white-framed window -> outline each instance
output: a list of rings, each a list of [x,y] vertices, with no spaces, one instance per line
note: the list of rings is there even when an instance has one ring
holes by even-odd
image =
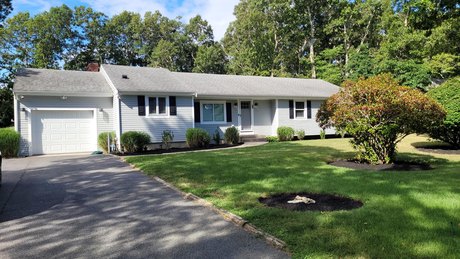
[[[309,100],[305,100],[307,101],[295,101],[294,104],[294,113],[295,119],[310,119],[312,118],[311,101]]]
[[[147,116],[168,116],[169,114],[169,98],[165,96],[146,96],[146,104]]]
[[[300,101],[296,101],[295,104],[295,118],[305,118],[305,103],[304,101],[298,102]]]
[[[210,124],[225,123],[226,121],[226,111],[225,102],[213,101],[209,101],[205,102],[201,102],[200,106],[201,114],[201,123],[207,124],[206,123]]]

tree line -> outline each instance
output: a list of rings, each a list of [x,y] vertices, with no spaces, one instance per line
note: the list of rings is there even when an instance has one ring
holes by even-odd
[[[171,19],[162,15],[159,11],[153,12],[147,12],[142,16],[138,13],[125,11],[110,18],[104,14],[82,6],[71,9],[66,4],[32,16],[27,12],[21,12],[6,20],[3,27],[0,31],[1,39],[2,58],[1,62],[3,68],[12,69],[19,67],[46,68],[61,68],[75,70],[82,70],[92,61],[103,63],[136,66],[144,66],[163,67],[175,71],[188,71],[224,73],[224,66],[225,56],[221,45],[214,41],[213,32],[210,25],[198,15],[194,17],[186,24],[182,23],[179,18]],[[215,61],[212,68],[207,67],[210,61]]]
[[[228,69],[230,73],[245,74],[319,78],[338,84],[347,79],[355,79],[382,73],[391,73],[399,80],[401,84],[424,89],[434,80],[443,80],[458,75],[460,71],[460,3],[455,0],[361,0],[357,1],[343,0],[242,0],[235,8],[236,20],[229,26],[223,42],[229,60]]]
[[[125,11],[110,18],[103,13],[82,6],[72,9],[65,5],[32,16],[27,12],[19,13],[5,21],[0,31],[2,55],[0,62],[3,69],[20,67],[84,69],[91,60],[103,63],[138,66],[164,67],[173,71],[238,74],[286,77],[320,78],[339,85],[346,79],[355,79],[382,73],[392,73],[401,84],[424,89],[433,82],[442,81],[460,74],[460,6],[457,0],[363,0],[359,1],[343,0],[241,0],[234,10],[236,20],[230,24],[223,39],[219,42],[214,40],[213,31],[209,23],[198,15],[192,18],[186,23],[181,22],[180,17],[172,19],[164,16],[158,11],[142,14]]]

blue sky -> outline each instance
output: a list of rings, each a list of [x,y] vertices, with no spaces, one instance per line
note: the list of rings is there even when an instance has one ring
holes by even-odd
[[[185,22],[192,17],[199,14],[211,24],[213,28],[216,40],[221,40],[229,23],[235,19],[233,15],[234,7],[240,0],[13,0],[13,15],[18,12],[24,11],[28,11],[32,14],[48,10],[51,6],[58,6],[65,4],[71,7],[83,5],[87,6],[111,16],[119,13],[124,10],[137,12],[143,14],[147,11],[153,11],[158,10],[164,15],[170,18],[181,16],[183,21]]]

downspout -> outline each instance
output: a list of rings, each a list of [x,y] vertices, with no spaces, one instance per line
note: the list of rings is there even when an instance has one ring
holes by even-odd
[[[273,136],[276,136],[277,134],[277,129],[279,126],[279,100],[277,99],[275,99],[275,106],[274,119],[273,123],[272,132]]]
[[[195,128],[195,99],[197,98],[198,94],[196,93],[195,92],[193,96],[192,94],[192,105],[191,103],[192,107],[192,128]]]
[[[13,103],[14,107],[14,127],[16,132],[19,132],[19,115],[18,108],[19,110],[17,98],[15,94],[14,95],[14,105]]]

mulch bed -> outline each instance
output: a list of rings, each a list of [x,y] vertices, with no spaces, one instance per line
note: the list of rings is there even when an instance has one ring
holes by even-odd
[[[410,171],[429,170],[434,169],[428,164],[411,162],[399,161],[394,163],[388,164],[379,164],[377,165],[373,164],[363,163],[353,160],[336,160],[338,161],[329,162],[328,164],[340,167],[343,167],[353,169],[362,170],[385,171]]]
[[[190,151],[207,150],[220,149],[237,146],[241,145],[244,143],[240,143],[235,145],[225,144],[218,145],[212,144],[207,147],[203,148],[191,148],[187,147],[181,148],[171,148],[167,150],[165,149],[157,149],[147,150],[143,152],[131,153],[120,153],[116,155],[123,156],[139,155],[154,154],[163,154],[170,153],[185,152]]]
[[[314,193],[302,192],[300,193],[284,193],[272,195],[268,197],[261,197],[257,200],[262,203],[270,207],[274,207],[296,211],[326,211],[345,210],[349,210],[361,207],[364,204],[360,201],[348,198],[330,194],[322,194]],[[307,197],[316,201],[314,203],[307,204],[303,203],[297,203],[293,204],[287,202],[294,199],[297,195]]]

